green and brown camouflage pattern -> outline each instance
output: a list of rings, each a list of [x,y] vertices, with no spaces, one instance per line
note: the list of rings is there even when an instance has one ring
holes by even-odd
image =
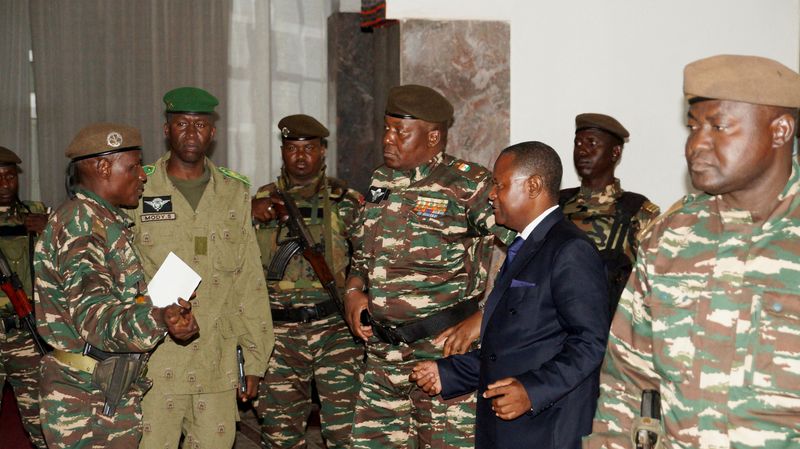
[[[41,430],[39,414],[39,363],[41,358],[28,331],[24,329],[0,330],[0,387],[7,381],[13,389],[24,427],[34,447],[44,449],[46,446]],[[17,273],[28,297],[32,299],[31,266],[29,240],[27,235],[0,237],[0,247],[9,263],[11,270]],[[0,226],[22,226],[28,210],[18,204],[7,207],[0,207]],[[14,308],[0,289],[0,319],[15,316]],[[42,202],[24,201],[30,212],[42,214],[46,213],[46,207]]]
[[[754,224],[750,212],[728,208],[719,196],[690,195],[643,233],[637,262],[612,324],[608,348],[601,375],[601,393],[591,435],[584,439],[584,448],[631,448],[630,436],[633,417],[638,416],[642,389],[660,390],[665,448],[719,449],[792,448],[800,446],[800,256],[800,176],[795,160],[790,178],[777,203],[763,223]]]
[[[600,250],[615,247],[617,242],[608,242],[617,209],[617,203],[624,192],[621,187],[619,179],[615,178],[614,183],[608,185],[602,190],[596,191],[584,186],[580,187],[578,193],[566,202],[562,207],[564,215],[589,236]],[[631,219],[630,235],[634,236],[647,227],[660,213],[659,207],[648,200]],[[624,252],[629,261],[634,261],[638,248],[638,239],[625,239],[623,243]]]
[[[260,384],[257,410],[262,421],[262,448],[306,448],[305,432],[307,419],[311,410],[311,384],[315,382],[320,401],[321,433],[328,449],[350,448],[350,442],[355,401],[364,367],[364,347],[355,343],[343,319],[338,314],[310,323],[275,323],[276,343],[264,381]]]
[[[166,167],[171,153],[167,152],[146,171],[148,178],[140,205],[131,214],[135,222],[136,246],[141,255],[146,278],[150,280],[169,253],[173,252],[201,276],[202,280],[193,299],[193,313],[201,330],[198,337],[187,344],[179,344],[168,336],[150,358],[148,375],[153,379],[153,389],[144,400],[146,410],[160,410],[155,414],[145,413],[144,424],[152,432],[145,432],[141,447],[146,447],[151,435],[169,433],[167,415],[172,413],[157,399],[165,395],[198,395],[228,391],[233,396],[238,380],[236,345],[242,346],[245,360],[245,374],[262,377],[266,370],[268,357],[273,347],[273,333],[268,296],[251,219],[251,206],[248,186],[238,179],[227,175],[206,158],[205,165],[211,176],[197,208],[192,208],[168,177]],[[144,213],[146,197],[163,199],[156,213]],[[224,424],[227,432],[236,432],[232,422]],[[157,406],[149,407],[149,401],[159,401]],[[220,415],[230,416],[227,411],[219,411]],[[187,433],[201,433],[185,429]],[[230,406],[237,409],[234,401]]]
[[[306,422],[311,409],[311,385],[315,383],[321,402],[320,417],[322,435],[329,449],[349,448],[355,399],[363,366],[364,346],[355,343],[342,317],[338,313],[310,323],[275,323],[275,347],[264,379],[259,388],[258,411],[262,421],[262,448],[304,448]],[[324,248],[325,258],[341,290],[350,261],[350,239],[364,202],[363,196],[338,179],[324,176],[324,166],[315,180],[305,186],[293,186],[284,172],[277,182],[260,187],[256,198],[267,197],[278,188],[292,196],[304,217],[305,222],[315,242]],[[267,281],[270,297],[270,307],[277,309],[310,306],[330,300],[310,265],[301,253],[296,253],[288,264],[282,281]],[[278,247],[277,242],[288,238],[288,229],[274,220],[268,223],[259,223],[255,226],[265,275]]]
[[[491,173],[483,167],[440,153],[427,163],[410,171],[400,171],[381,166],[373,173],[371,189],[389,189],[388,197],[376,204],[369,193],[361,220],[362,224],[354,240],[353,268],[350,275],[362,278],[369,287],[370,310],[376,320],[389,324],[399,324],[424,318],[464,301],[478,301],[484,292],[491,259],[491,241],[495,235],[505,243],[510,242],[515,233],[495,224],[493,212],[488,200]],[[457,448],[474,446],[475,395],[453,402],[429,397],[408,381],[412,365],[421,360],[433,360],[442,357],[442,347],[433,345],[432,336],[409,345],[401,344],[396,347],[380,342],[374,337],[369,341],[367,367],[356,407],[353,443],[355,448],[412,447]]]
[[[75,197],[62,204],[52,216],[36,246],[34,264],[36,272],[35,291],[35,309],[38,330],[42,338],[55,349],[79,354],[87,342],[106,352],[145,352],[153,348],[167,333],[166,327],[158,322],[154,314],[155,309],[146,297],[136,298],[146,293],[142,265],[132,245],[131,222],[125,213],[91,192],[79,189]],[[139,400],[150,384],[146,379],[140,379],[122,400],[113,417],[102,416],[103,396],[91,383],[91,374],[76,370],[47,355],[41,360],[40,413],[44,436],[49,448],[134,448],[141,437]]]

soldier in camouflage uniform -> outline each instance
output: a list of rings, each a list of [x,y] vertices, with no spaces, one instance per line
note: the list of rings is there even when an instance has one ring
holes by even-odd
[[[143,435],[140,447],[148,449],[177,448],[182,433],[186,439],[183,447],[194,449],[223,449],[232,447],[236,435],[238,370],[235,346],[242,346],[245,360],[246,391],[238,396],[245,401],[256,396],[259,379],[264,375],[273,343],[273,334],[266,289],[251,219],[249,180],[227,168],[215,166],[206,156],[215,135],[214,108],[218,103],[212,95],[202,89],[187,87],[175,89],[165,94],[166,116],[164,131],[171,150],[152,165],[145,167],[148,180],[142,200],[134,214],[137,248],[141,253],[146,276],[150,280],[169,253],[173,252],[201,276],[202,281],[192,302],[198,322],[205,331],[188,346],[167,338],[157,349],[150,360],[150,374],[154,383],[152,391],[143,400]]]
[[[282,279],[278,281],[267,280],[277,342],[266,374],[260,385],[258,408],[262,420],[262,446],[266,448],[298,448],[306,446],[305,435],[306,424],[311,408],[311,386],[315,385],[320,397],[321,434],[329,449],[349,447],[354,405],[363,366],[364,346],[355,342],[335,303],[322,286],[312,268],[300,252],[289,260]],[[294,198],[315,242],[324,248],[327,264],[335,275],[337,285],[342,291],[350,259],[350,237],[364,201],[362,194],[347,188],[345,181],[325,176],[324,160],[328,130],[312,117],[300,114],[283,118],[278,124],[282,137],[283,172],[278,181],[261,187],[253,201],[253,214],[265,275],[281,243],[288,237],[288,229],[278,224],[272,202],[277,188]]]
[[[727,449],[784,448],[800,446],[800,263],[800,167],[791,155],[800,98],[800,75],[775,61],[759,57],[722,55],[691,62],[684,70],[684,91],[689,101],[688,124],[690,130],[685,151],[693,186],[706,193],[688,195],[643,232],[637,262],[614,319],[601,377],[601,393],[591,435],[584,439],[584,448],[633,448],[632,433],[648,423],[638,417],[642,390],[660,390],[661,448]]]
[[[443,329],[476,317],[479,330],[481,313],[475,309],[486,284],[486,267],[490,260],[490,238],[493,233],[507,243],[513,235],[508,229],[497,226],[488,200],[491,173],[483,167],[445,155],[447,131],[453,116],[453,106],[437,92],[424,86],[408,85],[391,88],[386,106],[384,144],[384,165],[375,170],[355,244],[352,270],[348,279],[345,299],[347,321],[356,335],[369,340],[367,366],[355,411],[353,444],[354,448],[465,448],[474,446],[475,394],[469,394],[445,401],[438,397],[432,398],[408,380],[415,362],[440,358],[447,343],[442,338],[434,339]],[[360,324],[362,310],[368,310],[374,320],[368,325]]]
[[[18,165],[21,161],[17,155],[7,148],[0,147],[0,248],[8,261],[12,271],[18,275],[28,297],[32,299],[32,278],[31,251],[37,235],[41,234],[47,222],[46,207],[40,202],[19,200]],[[4,293],[0,291],[0,390],[7,379],[13,389],[24,427],[34,445],[39,448],[46,448],[42,435],[39,419],[38,394],[39,364],[41,356],[37,350],[30,335],[17,318],[13,307]]]
[[[615,168],[621,159],[624,143],[629,139],[629,132],[614,118],[603,114],[586,113],[577,115],[573,159],[576,170],[581,179],[581,187],[562,190],[559,201],[565,216],[590,236],[600,250],[607,269],[611,316],[616,308],[620,296],[630,275],[638,246],[637,234],[659,215],[659,208],[642,195],[632,192],[624,191],[615,175]]]
[[[139,401],[151,383],[140,372],[121,399],[111,416],[104,415],[105,397],[99,386],[119,377],[104,377],[96,368],[102,363],[124,360],[129,355],[120,353],[141,353],[151,350],[168,333],[175,339],[186,340],[197,334],[198,328],[187,300],[164,308],[154,307],[147,296],[143,270],[138,256],[132,245],[133,238],[128,217],[119,207],[136,207],[145,179],[141,164],[141,136],[137,129],[113,123],[99,123],[88,126],[79,132],[65,152],[77,180],[73,197],[61,205],[51,218],[35,248],[35,310],[40,335],[54,350],[41,360],[40,411],[43,432],[48,448],[133,448],[138,444],[141,434],[141,416]]]

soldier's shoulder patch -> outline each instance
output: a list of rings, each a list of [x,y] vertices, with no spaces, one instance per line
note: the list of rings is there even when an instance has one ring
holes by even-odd
[[[218,171],[227,177],[238,180],[248,186],[248,187],[252,185],[248,177],[238,173],[228,168],[219,166],[221,167],[217,167]]]
[[[142,167],[144,169],[143,170],[147,176],[151,176],[154,173],[156,169],[155,165],[146,165]]]
[[[108,239],[107,238],[106,226],[99,218],[95,216],[92,220],[92,227],[91,232],[99,236],[104,240]]]
[[[32,213],[46,213],[47,209],[44,203],[43,202],[35,201],[24,201],[24,204],[29,208]]]
[[[489,172],[486,168],[478,164],[454,158],[450,164],[450,167],[457,173],[463,177],[476,182],[481,180],[486,177]]]

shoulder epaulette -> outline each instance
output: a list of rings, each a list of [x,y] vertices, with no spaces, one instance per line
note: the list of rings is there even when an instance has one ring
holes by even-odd
[[[656,224],[661,222],[669,216],[673,214],[685,206],[689,202],[693,200],[693,195],[686,195],[686,196],[677,201],[671,205],[669,209],[661,214],[651,221],[647,226],[643,228],[639,231],[639,235],[642,236],[648,231]]]
[[[453,158],[449,165],[454,171],[464,177],[473,181],[478,181],[485,177],[488,172],[488,170],[479,164],[466,161],[457,158]]]
[[[249,187],[251,186],[251,182],[250,182],[249,178],[234,171],[225,167],[218,166],[217,168],[220,173],[229,178],[235,179],[240,181]]]
[[[653,203],[649,201],[647,201],[642,205],[642,209],[652,215],[657,215],[659,211],[659,207]]]
[[[141,168],[143,168],[143,170],[147,176],[151,176],[155,171],[156,170],[156,166],[154,165],[145,165]]]

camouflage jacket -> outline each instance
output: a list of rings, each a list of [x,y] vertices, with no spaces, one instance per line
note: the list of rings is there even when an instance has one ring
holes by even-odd
[[[75,197],[63,203],[51,217],[36,246],[34,264],[36,273],[35,290],[35,311],[38,331],[43,339],[54,348],[71,352],[81,352],[87,342],[102,350],[112,352],[143,352],[151,349],[167,334],[166,326],[157,322],[154,313],[155,309],[146,297],[136,300],[145,293],[144,273],[138,256],[132,245],[131,222],[125,213],[91,192],[79,189]]]
[[[321,174],[307,186],[291,186],[288,176],[282,175],[277,182],[266,185],[258,189],[256,198],[268,197],[278,188],[288,193],[295,200],[315,243],[324,248],[326,262],[335,276],[337,285],[342,288],[350,263],[351,249],[350,240],[356,229],[357,220],[364,203],[363,195],[354,190],[348,189],[345,182],[335,178],[324,176],[324,166]],[[279,281],[267,281],[271,305],[276,308],[283,308],[295,306],[306,306],[329,300],[329,296],[322,286],[308,261],[298,252],[292,258],[287,266],[283,279]],[[278,248],[278,242],[288,238],[288,229],[274,220],[267,223],[255,223],[256,235],[261,253],[261,260],[265,274]]]
[[[763,224],[754,224],[748,211],[730,209],[720,198],[703,194],[686,196],[682,205],[664,216],[642,235],[638,259],[614,319],[601,376],[601,394],[593,426],[593,434],[585,438],[583,447],[630,448],[631,422],[638,413],[643,389],[660,389],[663,428],[666,434],[665,448],[728,449],[797,447],[800,442],[800,238],[800,174],[795,161],[791,176],[774,209]]]
[[[8,261],[12,271],[18,274],[26,295],[31,299],[32,291],[32,280],[29,236],[24,227],[24,221],[28,210],[19,204],[7,207],[0,207],[0,248]],[[5,293],[0,290],[0,316],[10,316],[15,313],[13,307],[6,297]],[[33,213],[43,214],[47,212],[44,203],[33,201],[24,201],[25,206]]]
[[[513,239],[514,232],[495,224],[493,212],[488,200],[491,173],[479,165],[462,161],[441,152],[429,162],[409,172],[400,171],[381,166],[374,173],[355,243],[351,275],[361,277],[368,285],[372,313],[376,319],[393,323],[402,323],[426,317],[464,300],[479,298],[484,293],[491,257],[491,240],[494,234],[507,244]]]
[[[562,207],[564,215],[589,236],[595,243],[600,250],[613,247],[616,242],[607,242],[614,221],[617,202],[624,192],[621,187],[619,179],[615,179],[614,183],[607,186],[601,191],[594,191],[585,187],[580,187],[578,194],[566,202]],[[658,206],[649,201],[645,201],[637,214],[632,217],[630,235],[634,236],[642,229],[646,228],[660,213]],[[638,241],[634,238],[624,240],[623,245],[624,251],[629,260],[634,261],[637,250]]]
[[[206,159],[206,166],[212,176],[195,211],[167,176],[166,168],[169,151],[153,165],[144,167],[148,178],[140,205],[133,213],[137,248],[142,255],[142,262],[148,281],[153,276],[169,253],[173,252],[202,277],[193,302],[193,313],[200,328],[199,337],[184,345],[167,338],[157,349],[149,361],[149,374],[156,390],[165,389],[174,394],[212,393],[233,389],[237,383],[236,344],[244,348],[246,374],[263,377],[274,340],[266,287],[259,260],[258,248],[252,226],[249,189],[245,178]]]

